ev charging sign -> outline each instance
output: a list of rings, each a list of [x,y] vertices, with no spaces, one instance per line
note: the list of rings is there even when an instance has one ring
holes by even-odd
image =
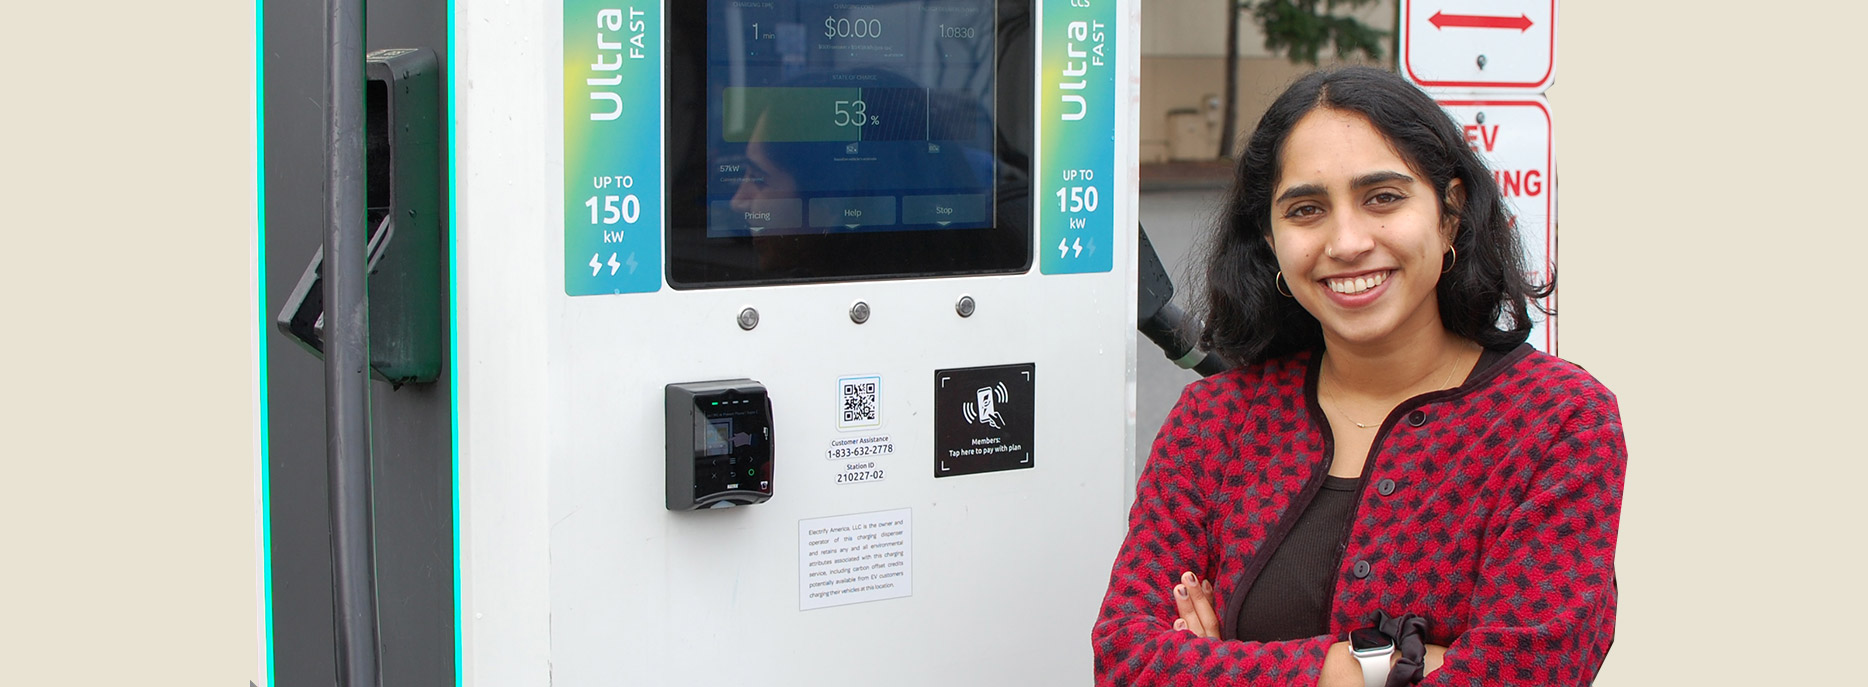
[[[1557,258],[1553,123],[1543,92],[1554,82],[1557,0],[1401,0],[1400,70],[1407,79],[1428,92],[1463,129],[1467,142],[1490,166],[1527,253],[1528,266],[1535,281],[1546,282],[1554,273]],[[1557,353],[1557,319],[1532,312],[1533,328],[1528,341],[1546,353]],[[1554,311],[1557,296],[1553,293],[1543,305]]]
[[[1442,96],[1437,101],[1460,127],[1468,145],[1488,164],[1527,253],[1527,264],[1535,280],[1541,282],[1549,280],[1556,264],[1556,212],[1552,120],[1546,100],[1541,96]],[[1528,342],[1547,353],[1556,353],[1556,318],[1545,318],[1533,311],[1534,326]],[[1554,293],[1544,304],[1554,309],[1556,297]]]

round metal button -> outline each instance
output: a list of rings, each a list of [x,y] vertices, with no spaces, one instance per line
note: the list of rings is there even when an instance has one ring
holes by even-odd
[[[1361,579],[1367,578],[1371,571],[1371,564],[1366,560],[1360,560],[1355,563],[1353,572],[1356,578]]]
[[[1425,424],[1427,418],[1425,413],[1419,410],[1415,410],[1410,413],[1407,418],[1407,422],[1414,427],[1419,427]]]
[[[1377,490],[1380,495],[1385,496],[1392,495],[1396,488],[1396,482],[1391,479],[1382,479],[1377,484]]]

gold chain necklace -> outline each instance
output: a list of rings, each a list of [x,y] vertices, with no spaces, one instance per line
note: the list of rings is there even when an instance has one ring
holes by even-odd
[[[1366,429],[1379,427],[1381,423],[1372,423],[1368,424],[1362,423],[1350,417],[1338,406],[1331,404],[1337,413],[1360,429]],[[1451,366],[1447,374],[1439,385],[1435,390],[1445,389],[1450,381],[1452,376],[1458,369],[1458,365],[1456,364]],[[1318,400],[1321,401],[1321,394]]]

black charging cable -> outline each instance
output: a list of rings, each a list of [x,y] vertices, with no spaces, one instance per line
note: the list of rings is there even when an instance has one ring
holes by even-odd
[[[1193,370],[1204,376],[1210,376],[1229,370],[1231,366],[1222,356],[1201,349],[1194,343],[1202,326],[1199,322],[1189,323],[1187,314],[1172,302],[1174,287],[1144,228],[1138,222],[1138,330],[1163,350],[1167,358],[1180,367]]]

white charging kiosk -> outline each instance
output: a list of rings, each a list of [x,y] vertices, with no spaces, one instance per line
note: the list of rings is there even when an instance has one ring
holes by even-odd
[[[456,0],[453,55],[460,672],[466,685],[1088,685],[1091,627],[1122,532],[1134,473],[1137,0],[736,0],[508,2]]]

